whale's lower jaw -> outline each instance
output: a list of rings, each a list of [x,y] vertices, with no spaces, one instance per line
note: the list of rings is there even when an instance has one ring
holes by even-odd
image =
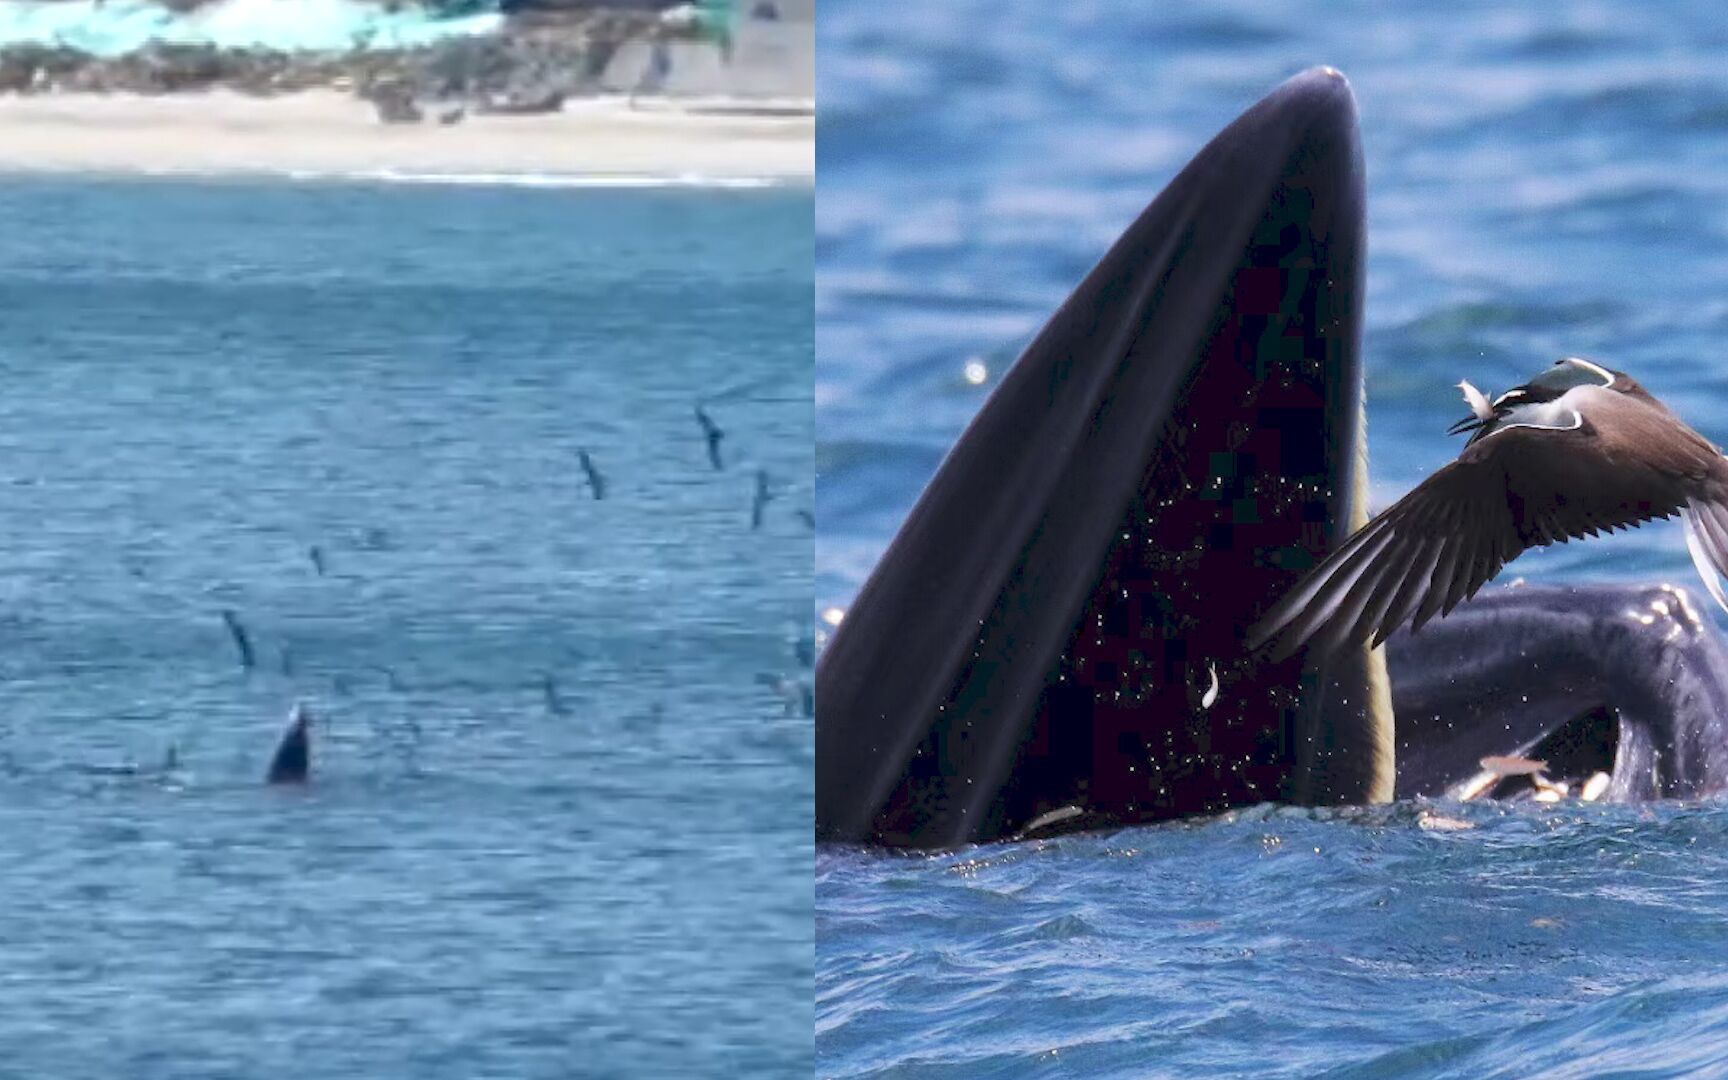
[[[1083,827],[1188,816],[1271,799],[1311,802],[1372,801],[1392,794],[1391,721],[1382,660],[1364,655],[1319,671],[1301,654],[1275,665],[1246,655],[1242,630],[1365,517],[1360,335],[1363,193],[1354,104],[1341,75],[1319,68],[1286,83],[1212,141],[1130,228],[1044,327],[950,453],[832,638],[817,669],[817,835],[824,839],[927,848],[1015,836],[1030,825]]]

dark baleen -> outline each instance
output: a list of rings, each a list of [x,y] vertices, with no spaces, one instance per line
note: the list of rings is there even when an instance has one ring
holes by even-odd
[[[1241,634],[1309,568],[1363,522],[1360,338],[1364,184],[1353,98],[1339,72],[1316,68],[1285,83],[1214,138],[1125,233],[1034,339],[948,456],[839,626],[817,669],[817,837],[926,848],[1013,836],[1047,814],[1069,828],[1170,818],[1272,799],[1327,802],[1385,800],[1392,792],[1390,709],[1380,654],[1343,654],[1323,676],[1303,654],[1274,664],[1245,656]]]

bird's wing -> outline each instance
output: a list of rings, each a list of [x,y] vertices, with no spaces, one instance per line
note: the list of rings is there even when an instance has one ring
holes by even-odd
[[[1688,548],[1696,569],[1711,596],[1724,610],[1728,612],[1728,597],[1719,578],[1728,576],[1728,459],[1717,458],[1715,469],[1689,500],[1683,512],[1686,528]]]
[[[1284,595],[1246,635],[1251,650],[1275,641],[1274,658],[1286,657],[1311,639],[1327,651],[1371,635],[1380,638],[1415,613],[1420,624],[1442,609],[1447,612],[1524,548],[1507,505],[1504,468],[1496,461],[1467,461],[1462,458],[1444,467],[1352,536]]]
[[[1437,614],[1447,614],[1525,549],[1625,527],[1682,511],[1714,474],[1728,475],[1716,450],[1670,417],[1658,425],[1635,415],[1623,425],[1613,438],[1601,437],[1591,423],[1567,430],[1509,425],[1474,445],[1356,533],[1274,605],[1246,636],[1250,649],[1275,641],[1275,657],[1287,656],[1309,640],[1329,651],[1370,639],[1377,645],[1409,618],[1417,630]],[[1711,559],[1728,574],[1728,497],[1699,531],[1712,538]]]
[[[1688,429],[1683,429],[1692,440],[1681,440],[1684,446],[1680,453],[1685,460],[1677,463],[1698,477],[1682,512],[1686,530],[1687,546],[1693,562],[1708,592],[1724,610],[1728,612],[1728,598],[1720,579],[1728,574],[1728,459],[1724,459],[1716,448]],[[1627,388],[1627,392],[1666,414],[1666,408],[1628,377],[1617,375],[1618,382]]]

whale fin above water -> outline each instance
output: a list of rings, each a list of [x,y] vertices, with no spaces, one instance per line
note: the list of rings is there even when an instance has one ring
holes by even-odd
[[[292,708],[287,726],[279,742],[268,770],[266,779],[269,784],[293,784],[304,783],[309,779],[311,746],[310,713],[303,703],[296,702]]]
[[[1391,795],[1390,705],[1379,654],[1271,662],[1243,650],[1242,631],[1365,518],[1360,339],[1363,186],[1353,98],[1337,71],[1316,68],[1285,83],[1210,142],[1104,255],[1013,365],[936,473],[833,635],[816,670],[816,831],[819,839],[927,848],[1001,838],[1064,819],[1096,826],[1202,813],[1269,799],[1368,801]]]

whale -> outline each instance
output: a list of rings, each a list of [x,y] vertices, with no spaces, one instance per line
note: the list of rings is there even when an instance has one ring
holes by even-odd
[[[1485,592],[1417,633],[1396,633],[1386,643],[1397,726],[1397,797],[1465,797],[1481,777],[1480,758],[1493,754],[1542,760],[1550,777],[1578,788],[1599,773],[1607,778],[1602,799],[1628,802],[1708,796],[1728,790],[1728,640],[1709,615],[1711,600],[1673,583],[1499,587]]]
[[[941,465],[829,640],[816,670],[816,830],[818,838],[926,848],[1014,835],[1045,814],[1079,805],[1072,826],[1176,818],[1270,799],[1321,804],[1388,800],[1393,792],[1391,709],[1383,656],[1361,650],[1321,661],[1302,654],[1274,662],[1244,653],[1241,630],[1366,519],[1361,342],[1365,187],[1353,94],[1341,73],[1326,67],[1288,80],[1213,138],[1125,231],[1012,365]]]
[[[266,773],[266,783],[272,785],[295,785],[307,783],[310,776],[311,742],[311,713],[302,702],[295,702]]]
[[[1369,520],[1362,355],[1365,182],[1354,95],[1340,71],[1315,67],[1280,85],[1213,138],[1124,231],[1013,363],[943,461],[830,636],[815,670],[815,830],[817,841],[926,849],[1194,817],[1265,802],[1323,806],[1512,790],[1519,778],[1485,773],[1484,758],[1529,756],[1558,777],[1627,799],[1706,792],[1726,785],[1728,649],[1688,592],[1671,585],[1488,589],[1415,635],[1400,630],[1382,644],[1274,655],[1244,647],[1243,637],[1280,598]]]

